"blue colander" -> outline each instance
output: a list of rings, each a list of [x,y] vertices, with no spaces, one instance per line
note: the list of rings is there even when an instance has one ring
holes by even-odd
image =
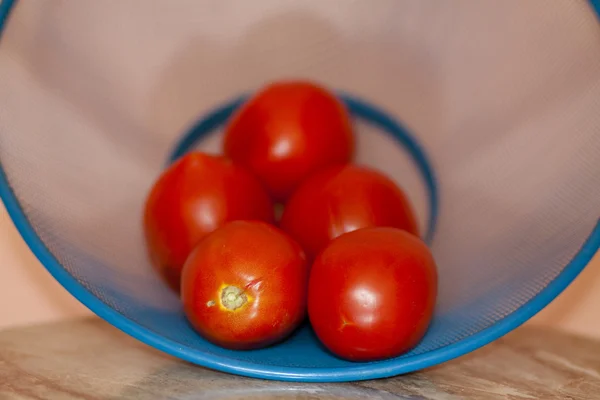
[[[47,269],[69,292],[106,321],[151,346],[192,363],[237,374],[270,379],[306,381],[345,381],[386,377],[425,368],[468,353],[513,330],[551,302],[583,269],[600,246],[600,28],[597,1],[573,0],[436,1],[432,0],[325,1],[321,0],[182,0],[174,2],[0,0],[0,195],[20,233]],[[195,147],[214,153],[221,147],[221,127],[249,94],[268,82],[285,78],[304,78],[318,81],[336,91],[352,113],[358,134],[358,160],[388,173],[408,193],[438,264],[440,288],[435,318],[424,340],[410,352],[396,359],[356,364],[336,358],[320,345],[307,325],[282,344],[261,350],[235,352],[205,342],[186,323],[178,297],[152,271],[145,252],[141,226],[141,206],[154,179],[169,162]]]

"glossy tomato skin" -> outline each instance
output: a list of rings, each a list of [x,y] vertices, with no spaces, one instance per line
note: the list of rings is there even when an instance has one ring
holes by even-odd
[[[437,294],[437,272],[435,262],[427,246],[415,236],[397,228],[365,228],[345,234],[332,241],[317,258],[312,268],[309,282],[308,309],[310,321],[318,337],[331,352],[342,358],[353,361],[372,361],[399,356],[413,348],[423,337],[430,323],[434,310]]]
[[[350,162],[354,152],[354,135],[349,115],[344,106],[332,93],[320,86],[307,81],[280,81],[267,86],[254,95],[232,118],[225,131],[224,150],[225,154],[236,162],[250,169],[263,183],[275,201],[284,202],[301,182],[311,174],[327,166]]]
[[[404,193],[394,182],[382,173],[367,167],[350,164],[332,167],[318,172],[305,181],[291,197],[285,207],[280,223],[281,228],[287,232],[300,243],[310,259],[314,258],[331,240],[345,233],[361,228],[381,226],[393,227],[405,230],[415,235],[419,235],[417,221],[411,205]]]
[[[272,201],[257,179],[247,171],[223,157],[214,156],[198,152],[192,152],[178,160],[162,173],[152,188],[146,200],[144,214],[144,229],[147,247],[152,262],[173,289],[179,291],[181,270],[187,257],[195,245],[209,233],[227,222],[240,219],[252,219],[273,222],[274,218]]]
[[[181,295],[186,315],[194,328],[206,339],[225,348],[244,350],[266,347],[287,337],[306,317],[306,309],[308,278],[308,268],[304,254],[300,246],[281,230],[269,224],[253,221],[236,221],[225,225],[211,234],[196,247],[187,261],[183,270]]]

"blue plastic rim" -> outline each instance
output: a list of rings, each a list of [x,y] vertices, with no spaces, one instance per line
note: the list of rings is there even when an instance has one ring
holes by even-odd
[[[157,349],[184,360],[217,370],[250,377],[289,381],[322,382],[335,382],[383,378],[415,371],[445,362],[475,350],[505,335],[525,322],[545,307],[569,285],[585,267],[600,248],[600,220],[578,252],[554,280],[528,302],[490,327],[451,345],[423,354],[403,358],[399,361],[394,359],[372,364],[359,364],[346,368],[328,368],[316,369],[285,367],[268,367],[240,361],[226,361],[184,348],[180,344],[166,339],[126,318],[93,295],[62,267],[35,232],[10,186],[0,159],[0,197],[19,232],[31,250],[49,272],[65,289],[97,315],[129,335]],[[390,132],[390,124],[399,127],[389,116],[363,102],[345,95],[344,100],[355,114],[373,123],[395,136],[405,148],[409,150],[425,178],[430,194],[430,218],[428,235],[432,235],[435,224],[437,204],[437,191],[434,178],[426,159],[416,143],[405,131],[398,133]],[[176,158],[193,146],[200,137],[220,125],[243,100],[239,99],[216,110],[202,120],[180,141],[171,155],[171,159]],[[0,39],[9,15],[17,0],[0,0]],[[600,0],[590,0],[591,7],[600,15]]]

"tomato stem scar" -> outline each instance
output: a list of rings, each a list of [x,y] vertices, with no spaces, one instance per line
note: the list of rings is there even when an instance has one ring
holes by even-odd
[[[354,324],[350,322],[343,316],[341,316],[341,323],[339,327],[338,328],[339,331],[341,331],[349,325],[353,325]]]
[[[247,303],[248,299],[243,290],[235,286],[226,286],[221,293],[221,302],[224,307],[229,310],[235,310],[241,307]]]

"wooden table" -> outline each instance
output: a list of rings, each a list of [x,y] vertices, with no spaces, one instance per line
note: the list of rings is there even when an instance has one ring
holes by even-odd
[[[387,379],[342,384],[307,384],[267,381],[239,377],[209,370],[180,361],[146,346],[95,317],[10,330],[0,333],[0,400],[25,399],[175,399],[179,400],[216,399],[418,399],[445,400],[468,399],[600,399],[600,342],[546,330],[525,327],[474,353],[423,372]]]

